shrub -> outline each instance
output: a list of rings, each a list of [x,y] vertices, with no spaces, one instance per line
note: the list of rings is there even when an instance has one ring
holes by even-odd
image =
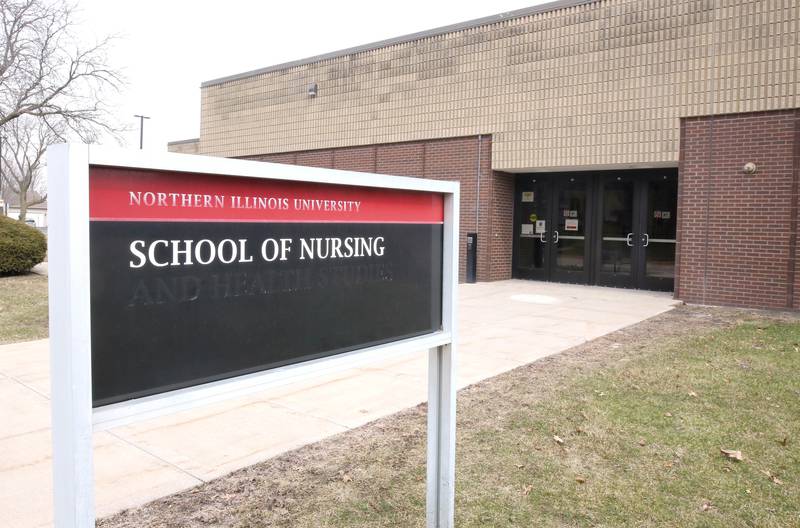
[[[33,267],[43,261],[46,255],[47,247],[46,237],[37,229],[27,225],[23,222],[4,216],[0,214],[0,275],[9,275],[26,273]]]

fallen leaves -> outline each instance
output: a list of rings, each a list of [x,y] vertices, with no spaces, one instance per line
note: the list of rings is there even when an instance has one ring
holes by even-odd
[[[586,483],[586,479],[583,477],[579,476],[575,479],[577,483],[582,484]]]
[[[553,439],[556,443],[560,445],[564,445],[565,441],[561,437],[557,435],[553,435]]]
[[[522,493],[524,496],[528,496],[532,490],[533,486],[531,485],[526,485],[523,489]]]
[[[723,455],[732,460],[741,461],[743,460],[743,456],[741,451],[737,450],[723,449],[722,447],[720,450]]]
[[[708,500],[703,500],[703,501],[700,508],[701,511],[708,511],[713,507],[712,503]]]
[[[768,470],[761,470],[761,473],[765,474],[772,482],[778,485],[782,485],[783,483],[778,477],[777,475]]]

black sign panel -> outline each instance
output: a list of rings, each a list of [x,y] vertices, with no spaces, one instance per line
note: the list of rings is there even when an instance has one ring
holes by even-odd
[[[90,173],[90,230],[92,373],[94,406],[99,406],[259,371],[434,332],[441,328],[442,248],[441,195],[314,184],[289,184],[281,181],[94,168]],[[253,207],[240,207],[244,198]]]

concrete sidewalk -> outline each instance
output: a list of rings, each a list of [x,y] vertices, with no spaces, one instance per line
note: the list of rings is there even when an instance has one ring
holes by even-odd
[[[97,517],[101,517],[158,498],[360,425],[427,400],[427,357],[423,351],[407,358],[385,361],[244,397],[94,434]],[[677,303],[669,294],[527,281],[506,281],[460,286],[458,385],[463,387],[667,311]],[[43,527],[52,525],[48,340],[0,346],[0,518],[2,527],[15,528]]]

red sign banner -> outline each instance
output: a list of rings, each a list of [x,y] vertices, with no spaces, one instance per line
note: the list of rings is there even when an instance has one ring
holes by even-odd
[[[90,177],[90,216],[92,221],[174,221],[327,223],[443,223],[444,206],[442,194],[412,191],[242,177],[227,177],[223,179],[215,175],[178,173],[93,166]]]

